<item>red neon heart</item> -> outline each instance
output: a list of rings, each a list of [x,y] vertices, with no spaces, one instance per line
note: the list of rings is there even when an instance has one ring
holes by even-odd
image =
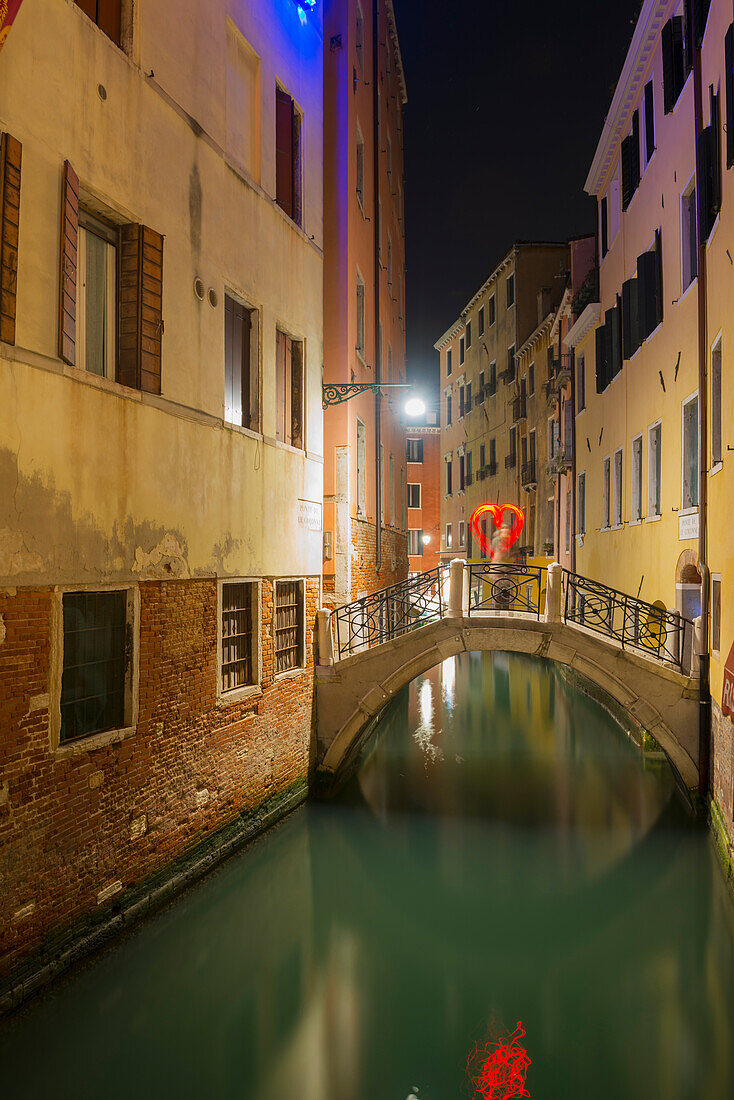
[[[504,513],[509,510],[514,516],[514,520],[509,532],[507,540],[506,552],[512,547],[518,539],[524,525],[525,519],[522,510],[517,506],[505,503],[506,504],[483,504],[475,509],[470,519],[470,528],[485,553],[494,559],[494,550],[488,543],[480,524],[483,516],[487,513],[491,513],[496,528],[500,527]]]

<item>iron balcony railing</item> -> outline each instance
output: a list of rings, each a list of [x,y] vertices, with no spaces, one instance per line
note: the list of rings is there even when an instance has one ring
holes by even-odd
[[[469,615],[482,611],[508,612],[533,615],[539,620],[544,609],[545,593],[545,567],[511,564],[471,563],[469,567]]]
[[[558,395],[558,387],[557,382],[554,376],[550,376],[543,384],[543,387],[546,398],[549,405],[556,402]]]
[[[532,485],[537,485],[536,464],[534,458],[533,460],[523,463],[521,471],[521,479],[523,487],[528,487]]]
[[[555,378],[558,383],[562,383],[570,378],[572,367],[572,361],[570,353],[564,353],[559,356],[555,356],[552,361],[552,368]]]
[[[448,577],[448,565],[441,565],[418,576],[383,589],[335,610],[330,614],[337,659],[341,660],[356,652],[383,643],[444,616],[446,607],[443,589]]]
[[[563,619],[617,640],[625,648],[633,648],[681,671],[689,667],[693,635],[693,623],[679,614],[627,595],[605,585],[564,569],[563,574]]]
[[[505,456],[505,468],[507,469],[515,467],[516,463],[516,454],[512,453]]]

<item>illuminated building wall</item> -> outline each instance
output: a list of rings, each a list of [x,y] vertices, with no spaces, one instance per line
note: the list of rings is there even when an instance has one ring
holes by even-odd
[[[377,0],[378,31],[376,55],[373,49],[373,3],[368,0],[324,0],[325,125],[324,172],[325,227],[324,286],[324,382],[405,382],[405,296],[403,115],[407,97],[392,0]],[[324,597],[327,604],[343,604],[407,576],[406,455],[402,410],[407,390],[387,391],[380,401],[369,391],[324,411]],[[377,441],[378,407],[381,442]]]

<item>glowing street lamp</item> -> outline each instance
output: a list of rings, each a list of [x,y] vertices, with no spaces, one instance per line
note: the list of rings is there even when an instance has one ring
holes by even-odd
[[[420,397],[411,397],[405,402],[404,410],[407,416],[412,417],[419,417],[424,415],[426,410],[425,402]]]

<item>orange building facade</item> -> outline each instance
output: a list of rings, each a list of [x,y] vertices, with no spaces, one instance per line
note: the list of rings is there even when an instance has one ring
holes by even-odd
[[[440,562],[440,521],[441,487],[440,476],[441,432],[439,414],[437,409],[427,414],[425,424],[408,427],[406,445],[407,472],[408,557],[410,574],[422,573],[438,566]]]
[[[324,6],[324,383],[341,386],[405,383],[405,267],[403,189],[403,110],[407,97],[392,0],[327,0]],[[324,541],[323,586],[325,605],[337,606],[407,577],[406,450],[402,409],[406,391],[386,389],[377,394],[367,389],[324,409]]]

